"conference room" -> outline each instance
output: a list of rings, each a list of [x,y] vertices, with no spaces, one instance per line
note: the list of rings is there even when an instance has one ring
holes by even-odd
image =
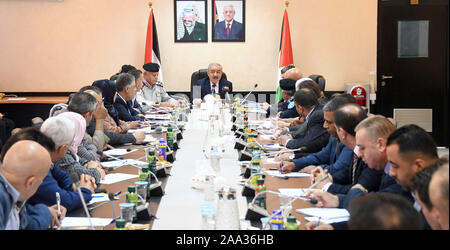
[[[194,242],[189,232],[176,234],[175,245],[218,245],[225,240],[229,245],[277,245],[284,230],[448,230],[449,83],[448,76],[448,0],[345,1],[325,0],[146,0],[132,1],[0,0],[0,55],[0,136],[1,157],[0,176],[1,202],[7,209],[0,213],[0,229],[81,230],[154,230],[192,231],[219,230],[224,234],[238,229],[238,234],[262,233],[266,237],[244,242],[226,237]],[[18,184],[22,181],[38,180],[29,185]],[[63,178],[68,184],[63,187],[58,178]],[[378,208],[384,220],[377,217]]]

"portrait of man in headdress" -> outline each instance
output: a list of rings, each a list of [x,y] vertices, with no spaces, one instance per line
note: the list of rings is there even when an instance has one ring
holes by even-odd
[[[207,29],[205,21],[206,11],[206,1],[176,1],[176,32],[176,41],[205,42],[207,41]]]

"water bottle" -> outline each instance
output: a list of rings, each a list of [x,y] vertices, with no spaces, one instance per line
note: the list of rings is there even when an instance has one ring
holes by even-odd
[[[223,188],[219,190],[218,195],[217,207],[216,216],[216,230],[240,230],[240,222],[239,215],[238,206],[236,198],[236,190],[229,188]]]
[[[204,200],[207,201],[213,201],[215,197],[215,193],[214,182],[213,176],[205,176],[204,193]]]

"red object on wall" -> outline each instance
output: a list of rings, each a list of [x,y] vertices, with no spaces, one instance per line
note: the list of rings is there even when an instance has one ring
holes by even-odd
[[[363,86],[359,85],[355,85],[351,90],[351,94],[356,100],[358,105],[359,105],[362,107],[366,107],[367,94],[366,91]]]

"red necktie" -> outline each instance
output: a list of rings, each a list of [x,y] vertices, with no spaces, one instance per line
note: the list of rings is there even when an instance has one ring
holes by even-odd
[[[227,32],[227,36],[229,36],[230,32],[230,25],[228,22],[226,30]]]

